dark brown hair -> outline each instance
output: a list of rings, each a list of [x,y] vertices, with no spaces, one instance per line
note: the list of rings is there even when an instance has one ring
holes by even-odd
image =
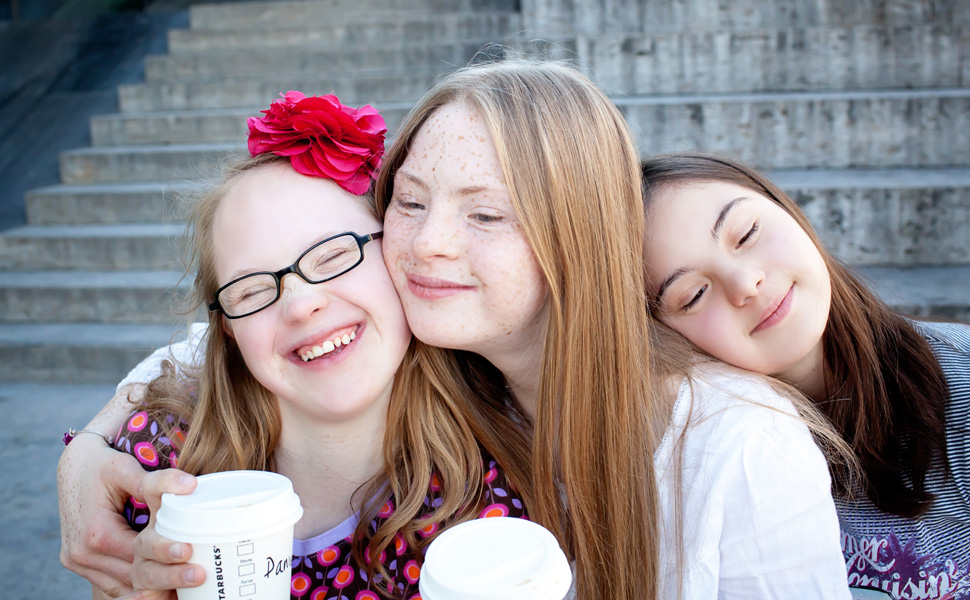
[[[826,250],[801,208],[767,177],[748,166],[728,158],[702,154],[668,154],[642,161],[645,214],[653,197],[665,186],[704,181],[726,181],[746,187],[774,201],[793,217],[818,248],[831,278],[832,302],[823,338],[826,399],[814,401],[855,453],[861,466],[863,491],[881,511],[908,517],[919,516],[931,506],[934,496],[925,489],[927,471],[937,466],[946,467],[945,407],[949,393],[944,374],[926,340],[907,319],[883,304],[849,269]],[[844,464],[830,463],[835,491],[843,496],[849,494],[850,476]]]

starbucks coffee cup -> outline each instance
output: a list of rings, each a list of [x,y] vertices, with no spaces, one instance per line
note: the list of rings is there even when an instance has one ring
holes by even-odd
[[[294,526],[304,512],[289,479],[279,474],[259,471],[229,471],[199,476],[197,488],[188,495],[163,494],[156,521],[156,531],[165,537],[193,545],[190,562],[202,566],[207,577],[201,586],[176,590],[180,600],[288,600],[290,596],[291,568]]]
[[[437,537],[428,549],[420,574],[419,587],[423,600],[562,600],[570,588],[572,576],[568,561],[553,534],[541,526],[528,520],[506,517],[495,517],[469,521],[450,528]]]

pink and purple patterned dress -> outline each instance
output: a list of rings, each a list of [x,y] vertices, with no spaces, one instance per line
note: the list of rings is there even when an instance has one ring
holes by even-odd
[[[377,588],[393,588],[395,598],[410,600],[420,599],[417,584],[420,572],[420,555],[408,548],[402,536],[396,536],[393,548],[388,548],[380,557],[391,580],[369,579],[366,569],[360,567],[352,557],[351,546],[357,523],[356,517],[351,517],[333,529],[307,540],[295,540],[292,563],[291,597],[295,599],[316,600],[383,600]],[[117,449],[134,455],[146,470],[152,471],[177,466],[177,449],[184,440],[187,427],[183,422],[170,437],[166,436],[162,427],[143,410],[131,415],[119,430],[115,444]],[[522,502],[508,483],[494,459],[484,456],[486,466],[484,505],[478,517],[508,516],[528,518]],[[129,498],[123,514],[133,529],[142,530],[150,520],[147,505]],[[431,515],[441,502],[434,477],[426,498],[424,515]],[[382,521],[391,515],[396,507],[392,496],[368,527],[372,534]],[[420,531],[421,536],[427,538],[438,533],[438,524]],[[169,416],[169,424],[174,423],[174,418]]]

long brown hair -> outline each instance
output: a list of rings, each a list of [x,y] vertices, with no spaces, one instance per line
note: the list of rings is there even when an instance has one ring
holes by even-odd
[[[649,158],[642,163],[645,211],[649,212],[650,200],[666,186],[705,181],[726,181],[746,187],[776,202],[799,224],[817,247],[827,267],[832,285],[832,302],[823,338],[826,399],[816,404],[856,454],[862,471],[861,481],[866,495],[878,508],[886,512],[909,517],[920,515],[932,505],[933,495],[925,489],[927,471],[939,465],[946,469],[945,406],[949,394],[945,377],[928,343],[909,320],[884,305],[849,269],[826,250],[801,208],[768,178],[747,165],[725,157],[702,154],[670,154]],[[830,462],[836,492],[847,496],[852,479],[845,462]]]
[[[356,563],[385,578],[388,574],[381,561],[370,560],[392,545],[396,534],[401,533],[414,559],[421,560],[422,550],[432,539],[418,535],[419,530],[435,523],[446,525],[474,518],[481,508],[484,491],[481,451],[470,425],[465,422],[463,413],[438,394],[408,395],[405,390],[432,388],[417,365],[416,349],[412,343],[397,373],[388,410],[388,424],[383,442],[384,469],[355,493],[355,508],[361,509],[353,546]],[[165,365],[162,375],[149,384],[142,402],[161,424],[172,414],[189,422],[188,435],[179,449],[178,467],[195,475],[234,469],[274,470],[273,453],[279,443],[282,425],[277,398],[254,379],[232,337],[225,333],[220,312],[209,312],[204,359],[193,361],[196,365]],[[266,154],[242,160],[227,167],[220,182],[192,203],[187,228],[187,263],[195,273],[192,307],[206,306],[212,299],[218,286],[213,258],[213,225],[219,204],[243,175],[259,168],[290,168],[288,159]],[[372,535],[367,528],[391,490],[398,505]],[[424,504],[433,475],[440,480],[440,504],[430,516]],[[360,202],[373,213],[373,197],[359,196]],[[395,593],[379,585],[382,593]]]
[[[656,598],[658,593],[658,510],[652,456],[657,444],[655,406],[651,401],[650,353],[640,252],[643,230],[638,153],[623,117],[595,85],[576,71],[559,63],[511,61],[465,68],[444,78],[423,98],[405,121],[378,177],[375,191],[379,210],[386,210],[394,192],[394,177],[420,127],[440,107],[461,102],[482,116],[495,145],[512,201],[547,286],[547,324],[541,347],[542,362],[534,423],[517,411],[499,371],[478,355],[420,345],[416,357],[435,389],[465,411],[483,445],[494,455],[527,500],[534,519],[554,532],[576,563],[579,598]]]

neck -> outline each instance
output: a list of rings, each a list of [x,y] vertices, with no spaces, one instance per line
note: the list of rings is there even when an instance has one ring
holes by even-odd
[[[826,392],[824,364],[821,342],[812,350],[811,354],[797,364],[785,371],[776,375],[780,379],[792,385],[805,395],[818,403],[824,402],[828,400]]]
[[[359,510],[360,506],[353,504],[353,496],[359,487],[381,472],[383,465],[382,448],[386,422],[387,404],[379,401],[364,414],[336,423],[326,423],[286,410],[286,404],[281,402],[282,428],[280,443],[274,454],[275,470],[290,478],[304,508],[304,515],[296,525],[295,536],[303,540],[318,535],[338,525]],[[355,498],[359,502],[367,499]]]
[[[499,352],[482,355],[501,371],[519,409],[532,420],[535,419],[538,391],[540,382],[541,364],[542,357],[541,348],[537,349],[529,347],[528,351],[520,352]]]

